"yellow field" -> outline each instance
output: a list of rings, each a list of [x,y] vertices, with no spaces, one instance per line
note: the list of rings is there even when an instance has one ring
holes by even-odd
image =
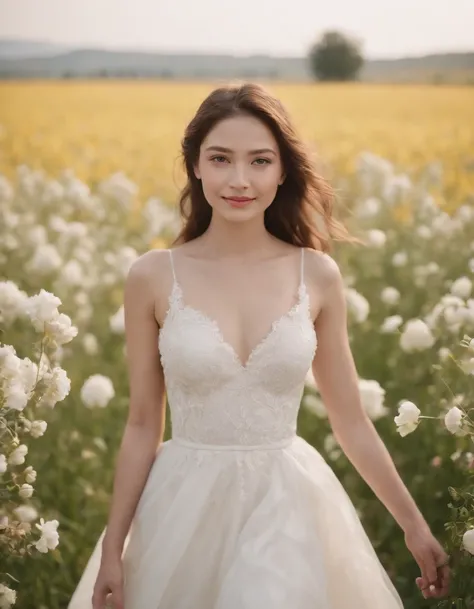
[[[112,172],[123,171],[137,183],[143,196],[154,194],[173,201],[181,181],[178,145],[184,128],[201,100],[215,85],[210,83],[132,82],[84,82],[34,82],[0,83],[0,171],[11,177],[18,163],[43,168],[53,176],[65,168],[73,168],[79,176],[92,184]],[[432,160],[442,160],[445,170],[445,193],[450,203],[459,202],[474,191],[474,87],[408,85],[320,84],[289,85],[270,83],[269,88],[280,97],[290,110],[301,134],[338,173],[348,173],[358,151],[367,150],[383,155],[407,170],[416,170]]]

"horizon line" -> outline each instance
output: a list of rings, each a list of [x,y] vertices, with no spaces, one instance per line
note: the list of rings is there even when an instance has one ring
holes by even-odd
[[[304,59],[308,56],[304,54],[279,54],[271,52],[253,51],[244,52],[224,50],[220,51],[216,49],[212,50],[181,49],[169,50],[146,46],[141,47],[131,46],[100,45],[100,43],[80,43],[74,44],[53,41],[48,39],[16,37],[8,36],[4,37],[0,35],[0,42],[12,42],[36,44],[43,44],[60,47],[63,47],[63,52],[68,52],[80,50],[140,53],[147,53],[169,55],[198,55],[213,56],[250,57],[268,57],[284,59]],[[424,58],[439,55],[450,55],[469,54],[474,53],[474,46],[470,49],[458,49],[425,51],[427,52],[401,55],[367,55],[366,59],[373,61],[397,60],[411,58]]]

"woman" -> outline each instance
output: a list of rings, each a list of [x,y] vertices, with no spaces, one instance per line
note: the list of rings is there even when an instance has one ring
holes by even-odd
[[[296,434],[296,420],[307,373],[311,366],[334,432],[344,452],[403,529],[406,543],[422,570],[417,582],[426,598],[447,594],[449,574],[447,558],[397,473],[387,451],[361,406],[356,370],[348,342],[343,282],[338,266],[328,254],[332,239],[351,240],[343,226],[332,217],[333,192],[315,171],[280,102],[258,85],[220,87],[206,98],[185,132],[182,148],[188,180],[179,204],[186,221],[173,249],[147,252],[132,267],[125,285],[126,342],[130,384],[130,410],[118,458],[112,503],[107,528],[99,540],[69,609],[103,609],[107,597],[115,609],[398,609],[402,602],[379,561],[341,484],[318,452]],[[162,443],[166,391],[170,403],[173,439]]]

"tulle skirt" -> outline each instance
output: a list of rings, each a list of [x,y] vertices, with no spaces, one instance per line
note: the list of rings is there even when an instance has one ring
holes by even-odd
[[[399,609],[403,607],[401,600],[372,547],[353,505],[334,473],[319,453],[303,439],[297,436],[285,445],[248,449],[240,447],[211,447],[172,440],[162,444],[139,502],[126,543],[123,556],[125,609]],[[100,562],[102,533],[69,605],[69,609],[92,609],[91,597]]]

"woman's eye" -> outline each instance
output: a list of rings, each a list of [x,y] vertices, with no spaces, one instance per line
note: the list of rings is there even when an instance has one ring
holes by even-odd
[[[217,155],[212,157],[211,157],[210,161],[219,163],[219,164],[223,162],[227,162],[228,160],[225,156]],[[260,165],[270,164],[272,162],[268,159],[262,158],[258,158],[253,161],[253,163]]]

